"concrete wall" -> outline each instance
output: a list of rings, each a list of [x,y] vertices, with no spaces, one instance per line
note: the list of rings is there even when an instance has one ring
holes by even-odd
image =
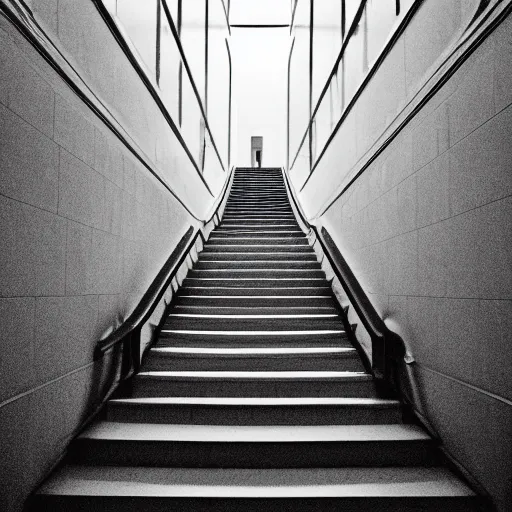
[[[470,2],[450,2],[426,0],[348,116],[300,196],[308,215],[327,227],[382,317],[408,341],[417,362],[415,369],[422,394],[423,408],[442,438],[448,451],[477,479],[492,496],[499,510],[508,510],[512,501],[512,397],[511,368],[512,212],[512,20],[510,15],[489,34],[442,88],[326,212],[321,213],[339,193],[365,161],[381,147],[386,131],[409,102],[422,97],[421,89],[440,62],[452,52],[463,24],[470,16]],[[306,176],[290,172],[296,188],[300,188]]]
[[[89,414],[115,378],[116,354],[109,354],[99,363],[92,363],[94,345],[129,314],[194,218],[64,82],[27,40],[4,17],[0,16],[0,409],[0,510],[8,512],[20,511],[24,499],[56,461],[84,417]],[[209,194],[163,116],[90,1],[31,1],[35,18],[88,85],[89,93],[104,104],[135,151],[168,185],[197,218],[204,219],[216,199]],[[225,174],[214,171],[208,173],[209,184],[215,195],[222,186]]]

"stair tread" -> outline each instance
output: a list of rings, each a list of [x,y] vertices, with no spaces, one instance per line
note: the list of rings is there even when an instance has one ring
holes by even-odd
[[[355,348],[345,347],[284,347],[262,348],[257,347],[243,348],[211,348],[205,347],[201,348],[179,347],[157,347],[150,349],[150,353],[173,354],[180,354],[193,355],[198,357],[202,357],[206,355],[232,355],[237,356],[286,355],[300,355],[323,354],[332,355],[337,354],[356,353]]]
[[[397,408],[401,405],[398,400],[374,398],[322,397],[218,397],[139,397],[137,398],[122,398],[109,400],[109,405],[128,405],[133,406],[156,405],[168,406],[177,405],[204,405],[225,407],[227,406],[258,407],[262,406],[269,407],[297,407],[320,406],[356,407],[371,408],[375,407],[380,408]]]
[[[200,329],[196,330],[188,329],[174,329],[170,328],[168,329],[162,329],[162,333],[198,334],[204,336],[213,336],[217,335],[238,337],[263,336],[267,336],[271,337],[276,336],[282,337],[283,336],[288,337],[293,336],[300,337],[317,335],[338,334],[345,334],[344,330],[327,329],[311,330],[285,331],[247,331],[225,330],[204,330]]]
[[[270,425],[266,426],[222,425],[194,425],[110,422],[103,421],[94,424],[77,438],[82,439],[160,441],[233,442],[330,442],[334,441],[347,442],[406,441],[432,441],[431,437],[418,426],[409,424],[365,425],[336,425],[288,426]]]
[[[214,314],[207,311],[208,310],[191,312],[177,311],[172,311],[167,317],[169,320],[181,318],[200,319],[238,319],[242,320],[247,319],[256,319],[260,320],[271,319],[277,320],[292,319],[315,319],[314,324],[326,325],[326,322],[320,321],[324,319],[335,319],[339,320],[341,326],[341,318],[337,312],[330,311],[326,312],[317,312],[297,313],[292,311],[288,312],[282,312],[279,314],[266,312],[259,314],[248,312],[232,314]]]
[[[243,314],[252,312],[257,315],[263,315],[268,313],[272,313],[276,316],[284,316],[288,314],[293,314],[324,313],[337,312],[333,305],[328,306],[306,307],[297,307],[287,306],[281,307],[276,305],[268,306],[261,306],[257,307],[253,306],[210,306],[205,304],[197,305],[191,305],[175,304],[175,310],[177,313],[182,312],[199,312],[208,314],[229,315]]]
[[[322,380],[351,381],[372,381],[372,376],[364,372],[346,371],[157,371],[141,371],[136,378],[141,377],[159,379],[196,379],[200,380],[207,379],[240,380],[309,380],[318,381]]]
[[[474,492],[446,469],[438,467],[335,468],[285,469],[150,468],[111,466],[70,466],[60,470],[39,490],[39,494],[79,496],[98,495],[107,496],[208,497],[255,497],[265,498],[280,497],[405,497],[475,496]]]

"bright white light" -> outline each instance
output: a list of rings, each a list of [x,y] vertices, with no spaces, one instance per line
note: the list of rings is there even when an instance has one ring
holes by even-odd
[[[291,15],[291,4],[290,0],[231,0],[230,15],[230,24],[289,24]]]

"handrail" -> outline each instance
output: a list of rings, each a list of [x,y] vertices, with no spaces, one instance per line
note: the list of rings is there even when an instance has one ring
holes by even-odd
[[[175,122],[174,122],[155,87],[128,45],[111,15],[102,0],[91,0],[94,4],[114,37],[128,59],[141,80],[144,84],[151,95],[174,134],[182,146],[197,173],[210,195],[214,196],[213,194],[188,146]]]
[[[98,343],[95,349],[94,358],[96,360],[100,359],[109,349],[122,342],[135,331],[140,330],[144,324],[150,317],[175,275],[177,271],[185,259],[198,237],[203,235],[200,229],[190,226],[177,245],[149,287],[139,303],[133,311],[120,327]]]
[[[94,360],[101,359],[108,350],[121,343],[127,347],[127,353],[125,357],[125,369],[123,379],[129,378],[138,368],[140,361],[140,336],[142,327],[152,315],[168,287],[199,237],[200,237],[204,245],[206,241],[201,228],[213,220],[224,200],[234,173],[232,167],[229,177],[226,181],[222,192],[212,215],[198,227],[190,226],[176,246],[138,304],[122,325],[105,338],[99,341],[95,348],[94,355]]]
[[[232,177],[234,176],[234,167],[231,167],[230,173],[227,179],[225,180],[222,192],[221,193],[214,208],[213,213],[203,221],[203,225],[207,224],[213,220],[223,202],[230,185]]]
[[[295,208],[304,224],[314,232],[334,272],[354,309],[370,336],[372,344],[372,371],[375,378],[383,384],[386,388],[402,395],[399,374],[401,365],[415,361],[408,352],[405,342],[399,335],[388,328],[374,307],[325,227],[322,226],[320,230],[308,221],[299,204],[289,180],[288,173],[282,168],[285,183]],[[415,382],[408,382],[409,386],[416,390]]]
[[[195,220],[202,220],[191,211],[180,197],[160,175],[145,160],[123,133],[113,123],[105,106],[84,81],[76,78],[80,75],[73,65],[53,42],[33,16],[32,11],[20,0],[11,0],[9,5],[5,2],[0,2],[0,14],[6,17],[13,25],[32,45],[66,84],[115,135],[127,149],[183,207]],[[62,63],[72,71],[72,75],[64,68]],[[42,43],[43,37],[48,46]]]
[[[303,190],[309,181],[320,162],[329,145],[335,137],[339,129],[356,103],[364,89],[375,74],[377,70],[407,26],[409,22],[421,5],[424,0],[416,0],[409,8],[388,40],[377,58],[350,100],[333,129],[305,180],[302,184],[299,192]],[[376,151],[364,164],[345,186],[322,210],[317,216],[323,215],[341,195],[345,193],[368,167],[372,164],[411,120],[439,90],[453,73],[468,57],[471,51],[465,51],[442,77],[425,96],[407,115],[404,121],[387,137]],[[466,28],[470,27],[487,8],[492,0],[481,0],[470,22]],[[443,60],[436,72],[440,70],[445,64],[447,60]],[[304,138],[299,147],[298,154],[304,142]]]
[[[230,47],[226,37],[225,42],[228,56],[229,68],[229,95],[228,118],[228,168],[231,164],[231,130],[232,108],[232,60],[231,56]]]
[[[407,12],[403,17],[400,24],[393,33],[368,71],[341,114],[340,118],[331,132],[310,170],[310,172],[305,181],[302,185],[301,190],[305,187],[333,139],[335,138],[339,129],[354,107],[360,96],[396,43],[406,27],[424,0],[417,0],[409,8]],[[332,80],[332,75],[328,81]],[[317,112],[315,109],[315,117]]]
[[[223,164],[207,119],[206,113],[191,71],[182,46],[181,41],[167,4],[167,0],[161,0],[168,23],[174,38],[188,76],[201,112],[205,125],[210,135],[210,139],[222,169],[225,173],[226,171]]]
[[[366,6],[367,0],[362,0],[354,16],[353,20],[343,41],[337,58],[323,88],[312,113],[304,134],[299,145],[291,166],[290,169],[294,165],[299,155],[301,149],[307,136],[310,131],[313,121],[319,109],[321,103],[329,87],[331,79],[336,73],[340,62],[344,55],[346,49],[353,35],[356,30]],[[314,31],[314,27],[310,27],[310,31]]]
[[[324,144],[320,152],[315,158],[315,162],[311,162],[310,172],[300,189],[301,191],[306,186],[328,147],[336,135],[340,127],[350,112],[365,88],[395,44],[412,18],[423,2],[423,0],[415,0],[408,8],[406,12],[402,12],[400,8],[400,2],[397,0],[396,9],[396,15],[400,18],[400,22],[388,39],[378,56],[374,61],[342,112],[340,117]],[[353,29],[357,27],[366,6],[368,0],[361,0],[358,10],[355,15],[348,34],[344,39],[339,53],[334,65],[325,83],[315,107],[308,122],[305,132],[298,146],[291,166],[288,166],[289,170],[294,166],[308,135],[312,129],[319,109],[326,94],[329,89],[330,84],[337,71],[347,47],[353,34]],[[472,19],[469,24],[470,27],[489,5],[491,0],[481,0]],[[314,31],[314,26],[309,28]]]

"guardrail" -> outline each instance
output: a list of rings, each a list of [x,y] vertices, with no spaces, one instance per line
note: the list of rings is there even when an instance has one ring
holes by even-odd
[[[194,155],[190,147],[191,141],[181,133],[179,120],[173,118],[166,103],[162,98],[157,85],[158,81],[148,73],[143,61],[132,48],[138,49],[133,42],[128,43],[125,31],[120,29],[112,12],[105,5],[103,0],[92,0],[105,22],[123,50],[132,65],[159,107],[167,122],[183,147],[200,178],[210,193],[211,191],[203,176],[200,166],[200,155]],[[204,125],[204,130],[207,132],[221,169],[226,172],[225,168],[208,121],[205,107],[193,76],[182,45],[178,29],[170,11],[167,0],[157,0],[158,10],[158,15],[155,22],[155,36],[156,57],[155,76],[159,75],[161,54],[165,48],[161,46],[162,18],[166,22],[172,35],[176,50],[179,55],[180,64],[184,69],[195,99],[196,106],[199,111],[201,120]],[[183,74],[180,70],[176,77],[179,82],[179,107],[181,112],[183,104]],[[222,5],[226,18],[226,29],[229,33],[229,26],[223,1]],[[204,136],[200,142],[200,146],[205,146]],[[200,134],[201,128],[197,126],[196,134]],[[229,73],[229,81],[232,75]]]
[[[380,35],[382,46],[376,56],[368,62],[368,45],[367,40],[371,37],[365,24],[367,13],[376,7],[367,0],[361,0],[347,29],[343,25],[340,29],[343,34],[340,50],[314,107],[311,106],[310,116],[304,133],[297,147],[292,154],[294,155],[289,169],[292,169],[296,162],[308,137],[310,141],[310,152],[319,145],[318,155],[310,154],[310,173],[302,187],[303,189],[337,131],[356,101],[391,49],[397,39],[421,4],[424,0],[397,0],[394,4],[388,3],[389,15],[401,21],[392,25],[388,34]],[[339,112],[334,113],[330,112],[336,120],[327,127],[321,126],[328,135],[318,144],[318,118],[330,99],[331,95],[327,95],[333,83],[338,79],[338,75],[344,59],[351,48],[355,38],[361,36],[361,32],[365,33],[361,53],[356,56],[360,59],[360,83],[356,84],[355,88],[347,93],[342,86],[342,99],[338,98],[340,105]],[[313,25],[309,27],[311,34],[316,30]],[[342,12],[345,12],[345,2],[342,1]],[[310,91],[312,85],[310,76]],[[345,14],[341,17],[345,20]],[[341,80],[346,79],[342,75]],[[375,3],[382,8],[381,4]]]
[[[407,366],[415,362],[404,341],[399,335],[388,328],[376,310],[371,302],[325,227],[319,228],[308,221],[301,208],[290,184],[287,172],[282,169],[286,186],[295,208],[303,223],[315,234],[318,241],[333,270],[356,313],[370,336],[372,347],[371,367],[373,375],[379,383],[382,390],[398,394],[405,401],[410,402],[418,396],[416,384]]]
[[[140,350],[142,329],[151,316],[182,265],[199,238],[203,244],[207,241],[201,229],[212,221],[219,222],[218,212],[223,203],[234,173],[232,168],[224,186],[224,189],[212,214],[200,227],[190,226],[178,243],[136,307],[124,322],[113,332],[97,343],[94,353],[94,360],[99,360],[112,348],[119,345],[123,345],[123,356],[120,381],[127,380],[139,370],[141,358]]]

